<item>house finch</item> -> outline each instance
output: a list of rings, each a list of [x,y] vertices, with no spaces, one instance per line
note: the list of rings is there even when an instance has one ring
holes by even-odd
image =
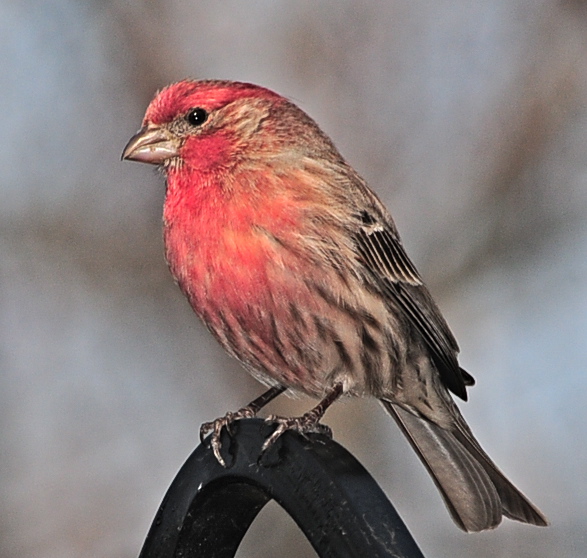
[[[287,429],[307,432],[323,428],[319,422],[327,407],[341,395],[377,397],[402,430],[435,481],[456,524],[468,532],[497,527],[503,516],[535,525],[547,525],[547,520],[503,475],[479,445],[448,392],[466,400],[466,388],[475,381],[457,362],[458,346],[442,315],[404,250],[390,214],[356,171],[346,162],[329,139],[306,113],[278,94],[256,85],[226,81],[181,81],[160,91],[148,107],[141,130],[128,142],[122,158],[160,165],[168,181],[163,215],[166,256],[171,271],[198,316],[225,349],[271,389],[242,410],[203,425],[203,433],[212,431],[212,446],[220,462],[220,431],[234,420],[255,415],[262,406],[288,388],[321,399],[321,403],[300,418],[270,417],[278,423],[265,448]]]

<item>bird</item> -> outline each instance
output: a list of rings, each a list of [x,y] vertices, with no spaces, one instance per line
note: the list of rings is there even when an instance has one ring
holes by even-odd
[[[149,104],[140,129],[127,143],[121,158],[159,166],[166,180],[163,222],[165,256],[172,275],[201,321],[229,354],[236,358],[248,372],[268,387],[268,391],[243,408],[201,426],[201,437],[211,433],[211,447],[222,465],[220,433],[234,421],[255,416],[264,405],[285,391],[306,394],[320,402],[301,417],[268,417],[277,427],[264,443],[264,451],[285,431],[331,433],[320,421],[328,407],[341,397],[375,397],[393,418],[432,477],[456,525],[469,533],[495,528],[504,517],[540,527],[549,524],[545,516],[505,477],[478,443],[452,397],[464,400],[475,379],[458,364],[459,346],[417,269],[408,257],[389,211],[308,113],[282,95],[259,85],[237,81],[184,79],[160,90]]]

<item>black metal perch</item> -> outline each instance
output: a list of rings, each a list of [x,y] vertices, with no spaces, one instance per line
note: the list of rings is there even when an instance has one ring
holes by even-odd
[[[371,557],[424,558],[400,517],[375,481],[354,457],[334,441],[322,435],[311,435],[309,439],[288,431],[260,458],[261,446],[274,427],[260,419],[247,419],[231,424],[232,437],[224,431],[222,453],[228,468],[223,468],[206,445],[199,445],[180,470],[164,498],[146,539],[139,558],[227,558],[235,556],[240,542],[258,513],[269,500],[274,499],[297,523],[320,557]]]

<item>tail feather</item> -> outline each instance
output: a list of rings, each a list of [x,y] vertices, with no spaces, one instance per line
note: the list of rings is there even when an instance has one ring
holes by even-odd
[[[495,528],[501,521],[502,515],[526,523],[543,526],[548,524],[547,520],[499,470],[473,437],[463,420],[463,428],[456,422],[454,430],[447,430],[430,421],[386,400],[382,400],[382,404],[397,423],[408,439],[432,477],[441,494],[456,524],[465,531],[478,531]]]
[[[542,513],[511,483],[497,467],[490,458],[483,450],[470,433],[457,430],[454,434],[455,439],[465,447],[469,447],[469,452],[474,455],[476,460],[481,463],[494,485],[500,497],[503,515],[511,519],[530,524],[540,526],[547,526],[548,522]],[[471,438],[475,442],[471,443]]]

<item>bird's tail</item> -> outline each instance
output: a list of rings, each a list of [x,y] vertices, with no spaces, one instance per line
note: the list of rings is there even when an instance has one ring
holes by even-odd
[[[430,421],[386,400],[381,400],[383,406],[395,420],[410,442],[431,475],[443,498],[456,524],[465,531],[478,531],[495,528],[501,521],[503,515],[511,519],[539,526],[548,526],[548,521],[542,514],[499,470],[475,439],[461,416],[462,425],[456,422],[454,430],[447,430]]]

